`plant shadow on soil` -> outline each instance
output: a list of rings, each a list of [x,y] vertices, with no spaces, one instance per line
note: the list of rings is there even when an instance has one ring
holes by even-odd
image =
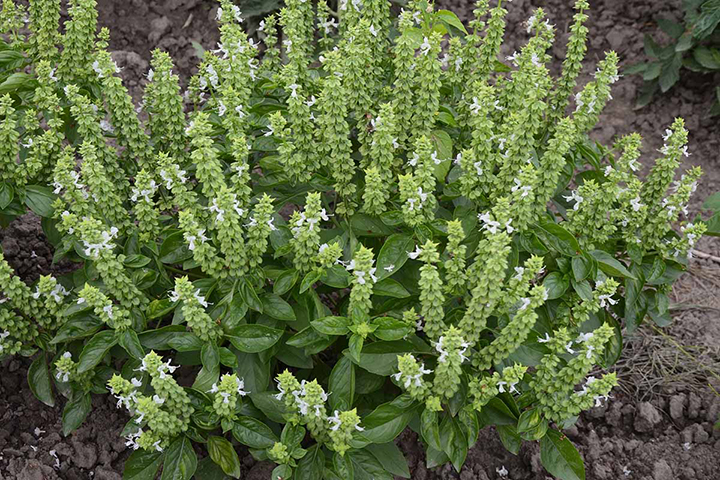
[[[720,431],[712,428],[720,413],[719,382],[707,370],[720,374],[720,302],[714,294],[720,286],[720,266],[697,259],[675,288],[673,300],[677,305],[672,326],[661,330],[646,326],[626,342],[623,356],[616,366],[621,382],[610,402],[583,414],[575,426],[564,432],[578,447],[585,460],[588,480],[624,479],[649,480],[712,480],[720,477]],[[121,480],[123,463],[130,453],[119,434],[128,419],[110,396],[93,396],[93,411],[81,428],[68,438],[62,437],[61,404],[51,408],[35,400],[26,384],[27,359],[4,360],[0,386],[0,480],[82,479]],[[99,23],[111,29],[111,50],[134,99],[140,100],[152,48],[159,47],[169,52],[184,83],[195,71],[198,57],[193,41],[210,50],[218,40],[213,2],[194,0],[99,0]],[[707,115],[713,95],[713,78],[686,72],[676,87],[641,111],[633,108],[641,79],[624,76],[615,86],[611,100],[592,137],[607,144],[620,135],[636,131],[644,137],[643,164],[646,171],[662,143],[661,134],[677,115],[686,119],[692,155],[685,163],[702,166],[705,172],[690,208],[692,214],[700,213],[702,201],[720,188],[720,127]],[[662,17],[680,20],[680,0],[667,1],[660,7],[655,0],[598,0],[591,2],[589,50],[581,84],[588,80],[606,50],[616,49],[624,67],[643,60],[643,33],[656,34],[655,19]],[[460,479],[465,480],[513,479],[517,480],[550,478],[540,464],[539,446],[526,442],[517,457],[504,449],[494,428],[485,428],[460,474],[448,466],[427,470],[418,435],[408,429],[396,441],[406,455],[414,480]],[[28,283],[47,273],[66,273],[71,265],[51,265],[52,249],[44,239],[38,218],[30,213],[0,232],[0,241],[11,265]],[[502,55],[509,55],[528,39],[523,24],[535,8],[543,7],[557,30],[557,44],[553,49],[553,72],[559,70],[573,13],[571,0],[516,0],[508,5],[508,25]],[[269,479],[272,466],[267,463],[256,463],[244,448],[240,451],[245,480]],[[464,0],[438,0],[437,7],[454,10],[463,21],[470,19],[474,6]],[[720,241],[704,237],[696,248],[717,257],[720,253]],[[677,344],[693,358],[678,352]],[[508,470],[505,478],[497,471]]]

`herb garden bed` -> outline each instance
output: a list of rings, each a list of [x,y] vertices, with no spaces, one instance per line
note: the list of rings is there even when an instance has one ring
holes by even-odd
[[[720,470],[720,431],[712,429],[720,413],[720,381],[720,298],[715,294],[720,285],[720,264],[697,258],[673,289],[674,323],[664,330],[647,325],[626,341],[623,356],[616,366],[620,382],[609,402],[583,413],[576,426],[564,431],[585,458],[588,479],[685,480],[714,480]],[[68,438],[63,436],[61,418],[63,398],[56,407],[47,407],[35,399],[26,383],[28,360],[15,358],[3,362],[0,382],[0,480],[80,479],[121,480],[123,463],[131,453],[120,433],[129,418],[110,395],[93,397],[93,411],[82,426]],[[147,3],[143,0],[99,0],[99,25],[111,27],[110,48],[134,99],[140,101],[152,47],[165,48],[174,59],[183,84],[196,72],[197,43],[209,51],[218,41],[215,3],[195,0],[171,0]],[[691,155],[684,166],[701,165],[704,173],[688,210],[699,213],[702,201],[720,189],[720,129],[707,114],[713,95],[711,79],[686,75],[670,93],[641,110],[633,110],[639,79],[624,76],[613,88],[614,99],[608,104],[592,137],[608,144],[613,137],[636,131],[644,138],[642,162],[646,168],[662,144],[661,134],[677,115],[686,118]],[[449,464],[432,470],[425,467],[425,454],[416,434],[408,428],[396,441],[407,458],[413,480],[437,479],[490,480],[505,478],[516,480],[549,478],[541,464],[538,444],[526,442],[518,455],[508,453],[494,428],[481,429],[477,445],[469,451],[463,471],[458,475]],[[669,2],[660,8],[654,0],[616,1],[591,2],[588,62],[579,83],[589,80],[597,62],[611,48],[617,51],[624,66],[643,60],[642,35],[657,30],[647,19],[678,14],[680,1]],[[39,218],[29,213],[0,232],[4,256],[22,279],[35,281],[40,274],[63,274],[73,267],[68,264],[50,265],[53,250],[43,236]],[[564,0],[534,1],[516,0],[510,4],[502,56],[509,55],[529,38],[522,24],[536,7],[543,7],[558,31],[558,47],[563,45],[573,13],[571,2]],[[274,464],[255,461],[245,447],[238,447],[243,478],[252,480],[269,479]],[[456,1],[439,1],[437,7],[454,10],[463,21],[472,19],[473,4]],[[694,248],[720,257],[720,242],[706,236]],[[562,49],[556,49],[552,68],[560,70]],[[205,480],[200,469],[196,478]]]

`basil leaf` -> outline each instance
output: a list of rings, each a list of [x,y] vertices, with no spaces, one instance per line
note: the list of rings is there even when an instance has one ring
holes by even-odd
[[[559,432],[555,430],[548,430],[546,435],[542,439],[540,443],[541,455],[541,462],[545,469],[552,475],[562,480],[585,480],[585,470],[582,458],[570,441]]]
[[[162,473],[161,480],[190,480],[193,476],[197,468],[197,457],[193,449],[191,440],[186,435],[181,435],[172,442],[165,450],[165,459]]]
[[[229,340],[235,348],[242,352],[249,353],[257,353],[266,350],[274,345],[281,337],[284,331],[257,324],[246,324],[234,327],[230,332],[225,334],[225,338]]]
[[[33,361],[28,370],[28,383],[31,390],[36,398],[45,404],[51,407],[55,405],[54,395],[52,389],[50,375],[48,369],[44,352],[40,352],[42,353]]]
[[[256,418],[245,416],[240,416],[234,423],[232,431],[233,437],[239,442],[251,448],[260,449],[270,448],[278,441],[276,436],[268,426]]]
[[[240,478],[241,473],[239,457],[231,443],[223,437],[217,436],[209,436],[207,445],[209,454],[212,460],[221,467],[226,474],[234,478]]]
[[[134,451],[125,462],[123,473],[123,480],[154,480],[158,470],[163,460],[163,455],[159,452],[153,450],[147,451],[143,449],[139,449]]]

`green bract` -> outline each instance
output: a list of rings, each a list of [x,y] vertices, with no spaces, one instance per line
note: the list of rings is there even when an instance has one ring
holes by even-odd
[[[192,441],[232,477],[240,471],[231,441],[247,445],[254,457],[278,462],[273,478],[350,479],[361,468],[377,480],[393,478],[381,459],[402,458],[392,440],[409,424],[418,430],[433,465],[449,461],[459,470],[481,427],[501,424],[506,435],[546,443],[582,411],[606,400],[617,381],[614,373],[587,375],[611,367],[620,354],[623,327],[633,332],[647,316],[661,325],[669,319],[667,292],[706,225],[688,218],[685,209],[701,171],[694,168],[675,179],[688,135],[680,118],[667,130],[661,156],[645,180],[637,176],[640,137],[629,134],[610,149],[587,140],[617,78],[618,57],[609,51],[590,84],[575,88],[585,50],[587,1],[579,0],[561,77],[553,80],[546,66],[556,31],[540,9],[527,21],[530,42],[502,63],[498,58],[507,10],[480,0],[469,32],[450,11],[438,11],[424,0],[410,2],[397,20],[385,0],[341,1],[336,14],[324,3],[293,0],[260,25],[261,46],[244,32],[241,11],[228,0],[220,0],[218,49],[207,53],[184,98],[169,55],[155,51],[143,101],[148,121],[141,121],[107,50],[108,31],[96,32],[94,0],[75,0],[62,36],[58,32],[59,0],[30,1],[30,38],[20,35],[22,8],[4,0],[2,50],[18,60],[3,65],[0,104],[0,222],[4,225],[30,209],[40,216],[56,257],[79,264],[75,272],[28,286],[16,276],[0,253],[0,355],[36,355],[30,381],[40,400],[52,404],[55,390],[68,398],[63,418],[66,434],[80,425],[91,407],[90,396],[110,390],[133,417],[123,431],[133,449],[127,468],[165,465],[165,477],[189,479],[197,463]],[[562,457],[542,458],[549,470],[582,476],[578,453],[569,447]],[[30,75],[13,73],[30,64]]]

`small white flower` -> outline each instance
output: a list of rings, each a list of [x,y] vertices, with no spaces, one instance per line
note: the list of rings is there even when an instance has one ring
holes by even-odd
[[[341,425],[341,421],[339,417],[339,411],[335,410],[333,416],[328,416],[327,421],[333,424],[330,428],[330,430],[335,431],[337,431]]]
[[[473,102],[470,106],[470,109],[473,114],[478,115],[482,107],[479,103],[479,101],[477,97],[473,97]]]
[[[627,466],[623,466],[622,469],[622,471],[625,476],[629,476],[632,472]]]
[[[414,153],[412,158],[408,161],[408,165],[414,167],[416,166],[419,159],[419,155],[416,153]]]
[[[484,175],[483,174],[482,163],[481,161],[477,161],[472,165],[475,167],[477,175],[480,176]]]
[[[431,48],[428,37],[424,37],[424,39],[423,43],[419,46],[420,51],[423,55],[427,55],[429,52]]]
[[[571,348],[573,341],[569,342],[565,345],[565,350],[570,354],[575,354],[576,352]]]
[[[689,450],[693,447],[692,446],[690,442],[685,442],[683,445],[684,450],[688,451]]]
[[[519,190],[523,193],[521,193],[521,197],[525,197],[529,194],[533,187],[529,186],[523,186],[520,180],[516,178],[514,180],[515,185],[511,188],[511,191],[514,192]]]
[[[634,211],[638,211],[645,205],[641,203],[641,200],[639,196],[631,200],[630,203]]]
[[[522,311],[526,309],[531,303],[531,300],[528,298],[522,298],[521,300],[522,304],[519,308],[518,311]]]
[[[613,167],[609,165],[605,167],[604,174],[605,176],[609,176],[612,172],[613,171]]]
[[[461,165],[462,159],[462,154],[463,153],[459,152],[453,161],[453,164],[457,165]],[[478,174],[480,175],[483,173],[481,172]]]
[[[416,244],[416,247],[414,251],[412,252],[407,252],[408,257],[413,260],[417,259],[422,253],[422,249],[418,246]]]
[[[589,332],[587,333],[581,333],[575,341],[577,343],[587,342],[588,341],[594,337],[594,333],[593,332]]]
[[[478,219],[484,223],[480,230],[486,229],[492,234],[497,234],[497,228],[500,227],[500,223],[492,219],[489,212],[487,212],[483,214],[478,214]]]
[[[236,22],[241,23],[243,22],[243,17],[242,19],[240,8],[236,5],[232,5],[232,9],[234,17],[236,21]]]
[[[385,267],[384,268],[385,271],[389,272],[393,272],[394,268],[395,270],[395,266],[396,265],[392,264]]]
[[[153,395],[153,400],[157,405],[161,405],[165,403],[165,399],[160,397],[157,395]]]
[[[114,317],[113,310],[113,306],[112,304],[104,306],[103,308],[103,312],[107,315],[108,319],[111,319],[111,321]]]
[[[431,156],[431,158],[435,164],[435,165],[439,165],[444,161],[440,159],[439,159],[437,155],[438,155],[437,152],[433,152],[433,153]]]
[[[525,270],[524,267],[517,266],[519,267],[514,267],[516,274],[514,277],[517,281],[521,280]]]
[[[583,201],[583,197],[578,194],[577,190],[572,190],[571,195],[567,196],[563,195],[563,199],[564,198],[569,202],[574,200],[575,204],[572,208],[577,211],[580,205]]]
[[[114,132],[114,128],[110,123],[110,122],[105,119],[101,119],[103,120],[100,120],[100,126],[102,130],[109,133],[113,133]]]
[[[244,383],[244,379],[240,379],[236,378],[236,388],[237,394],[241,396],[245,396],[252,392],[249,392],[244,390],[245,386]]]
[[[503,478],[508,476],[508,471],[505,467],[504,464],[502,467],[498,468],[496,468],[496,471],[500,477],[504,477]]]
[[[56,450],[51,450],[48,452],[50,456],[54,458],[55,462],[54,463],[54,468],[56,469],[60,469],[61,465],[61,463],[58,456],[56,452]]]
[[[617,300],[613,299],[611,295],[601,295],[599,296],[600,304],[601,308],[605,308],[607,304],[613,305],[617,304]]]

